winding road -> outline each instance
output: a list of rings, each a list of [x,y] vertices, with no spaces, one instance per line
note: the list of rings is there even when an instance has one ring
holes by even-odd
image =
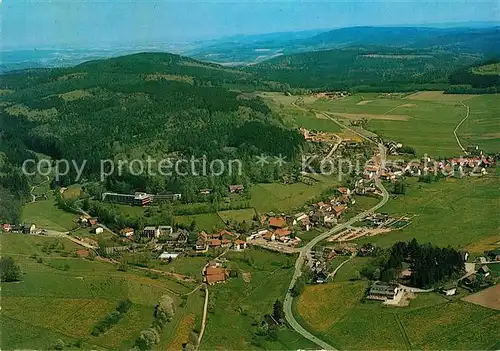
[[[382,197],[381,201],[371,208],[360,213],[346,222],[337,225],[333,228],[317,236],[303,247],[295,264],[295,270],[286,295],[284,303],[284,309],[285,317],[289,325],[297,332],[317,345],[322,349],[327,350],[337,350],[332,346],[320,339],[303,328],[295,318],[292,311],[293,299],[291,292],[302,272],[302,268],[311,250],[316,244],[334,234],[350,226],[361,219],[374,212],[386,204],[389,198],[389,194],[378,177],[375,181],[376,186],[382,193]],[[371,142],[375,143],[374,141],[348,127],[341,124],[329,115],[323,113],[323,115],[365,139]],[[380,161],[382,165],[385,161],[386,150],[383,144],[376,143],[380,151]]]

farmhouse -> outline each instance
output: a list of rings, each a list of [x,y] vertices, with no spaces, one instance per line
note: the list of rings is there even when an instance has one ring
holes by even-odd
[[[196,251],[199,252],[206,252],[208,249],[208,244],[209,244],[208,240],[208,236],[206,232],[203,231],[199,233],[197,239],[195,246]]]
[[[373,300],[379,300],[383,301],[388,300],[393,300],[398,293],[399,289],[396,284],[388,284],[381,282],[376,282],[372,284],[369,290],[367,298]]]
[[[275,229],[280,228],[286,228],[287,226],[286,220],[284,218],[280,217],[271,217],[269,220],[269,225],[270,227]]]
[[[342,214],[347,208],[347,205],[343,204],[345,205],[340,205],[333,207],[333,211],[335,215],[336,218],[339,218]]]
[[[24,224],[22,228],[22,233],[25,234],[34,234],[36,232],[36,228],[35,224]]]
[[[216,267],[210,266],[206,268],[205,272],[205,276],[207,284],[212,285],[218,283],[225,282],[226,279],[228,275],[228,273],[226,269],[220,267]]]
[[[4,232],[9,232],[13,229],[12,228],[11,224],[6,224],[8,223],[2,225],[4,226],[2,227]]]
[[[339,187],[338,190],[342,195],[347,195],[348,197],[351,193],[351,190],[349,188],[345,187]]]
[[[482,275],[484,277],[488,277],[490,274],[490,270],[488,266],[486,265],[484,265],[480,267],[476,273]]]
[[[247,248],[247,244],[246,241],[240,240],[236,240],[233,245],[234,250],[239,251],[245,250]]]
[[[290,238],[291,231],[286,229],[276,229],[274,233],[275,239],[279,240],[284,242],[285,241],[289,240]]]
[[[98,227],[96,228],[95,229],[95,234],[99,234],[103,233],[103,229],[102,227]]]

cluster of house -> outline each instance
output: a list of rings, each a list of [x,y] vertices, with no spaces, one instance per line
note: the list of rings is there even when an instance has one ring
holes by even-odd
[[[495,158],[492,156],[488,156],[481,153],[479,156],[471,156],[452,158],[440,161],[429,157],[419,160],[415,160],[402,164],[386,164],[384,168],[374,165],[367,165],[364,170],[363,175],[363,179],[373,179],[377,174],[382,180],[395,181],[397,177],[405,175],[408,176],[422,176],[428,174],[442,174],[448,176],[482,175],[487,173],[486,169],[495,163]]]
[[[247,247],[247,242],[243,240],[240,240],[236,234],[226,230],[222,230],[217,233],[211,234],[207,234],[205,231],[201,231],[198,235],[196,242],[195,248],[196,252],[201,253],[207,252],[210,247],[216,249],[220,248],[231,247],[237,251],[245,250]]]
[[[482,288],[488,286],[489,281],[492,279],[490,268],[486,265],[481,265],[479,269],[474,273],[467,276],[460,280],[460,286],[473,290],[476,288]]]
[[[33,223],[27,224],[18,225],[14,225],[7,223],[6,223],[2,225],[2,231],[7,233],[28,234],[37,234],[40,232]]]
[[[88,228],[92,228],[95,234],[99,234],[103,232],[105,230],[100,226],[98,225],[97,218],[88,216],[89,215],[83,215],[78,218],[78,222],[81,227]]]

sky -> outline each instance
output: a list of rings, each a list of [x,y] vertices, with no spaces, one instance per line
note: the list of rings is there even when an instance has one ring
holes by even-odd
[[[240,34],[254,34],[315,29],[326,29],[362,25],[424,24],[433,23],[479,21],[500,21],[500,2],[487,0],[406,0],[398,1],[366,0],[362,1],[284,0],[273,1],[243,0],[224,1],[218,0],[69,0],[0,0],[0,16],[1,44],[4,49],[15,48],[33,49],[51,47],[95,47],[108,44],[131,43],[179,42],[222,37]]]

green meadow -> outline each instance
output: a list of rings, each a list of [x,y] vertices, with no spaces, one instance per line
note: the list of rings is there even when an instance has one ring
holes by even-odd
[[[77,220],[78,216],[60,209],[58,207],[53,194],[49,191],[47,200],[38,200],[35,202],[26,203],[23,208],[22,215],[22,221],[28,223],[34,223],[37,228],[46,229],[63,232],[71,230],[77,227]]]
[[[473,250],[473,244],[492,237],[497,237],[500,226],[500,220],[497,215],[498,201],[500,197],[499,178],[496,174],[490,174],[484,177],[469,177],[461,179],[452,178],[429,184],[420,182],[415,178],[408,178],[407,194],[391,198],[387,204],[378,211],[396,216],[407,214],[413,214],[417,215],[409,226],[402,229],[360,240],[360,243],[371,242],[383,246],[389,246],[398,241],[407,241],[415,238],[421,242],[431,242],[435,245],[446,246],[450,245],[456,248],[462,248],[469,246]],[[495,173],[495,169],[490,169],[491,173]],[[482,250],[480,245],[477,250]]]
[[[465,102],[470,108],[470,117],[463,123],[458,131],[459,138],[465,141],[466,144],[471,146],[478,145],[481,149],[492,153],[496,153],[500,152],[500,94],[493,95],[482,95]]]
[[[319,195],[324,191],[333,187],[340,186],[336,176],[316,175],[317,182],[310,185],[303,183],[286,184],[272,183],[262,183],[254,185],[250,190],[250,205],[255,208],[258,212],[263,213],[269,211],[287,211],[300,208],[308,201]]]

